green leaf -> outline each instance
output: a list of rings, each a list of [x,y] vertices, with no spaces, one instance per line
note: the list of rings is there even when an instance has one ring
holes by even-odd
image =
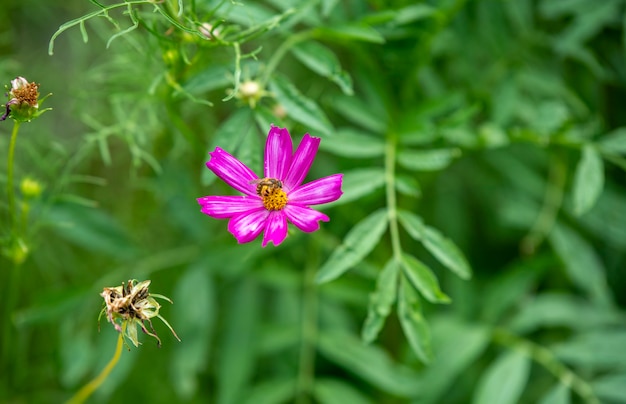
[[[586,144],[582,150],[582,156],[577,166],[573,186],[573,203],[574,213],[579,216],[590,210],[594,205],[602,192],[604,185],[604,168],[602,159],[599,153],[594,146],[590,144]]]
[[[450,303],[450,298],[441,291],[436,277],[429,267],[425,265],[414,257],[408,254],[403,254],[401,262],[404,275],[411,283],[426,299],[432,303]]]
[[[362,24],[343,24],[343,25],[332,27],[323,27],[318,29],[320,35],[328,39],[361,41],[380,44],[384,43],[385,41],[384,37],[377,31],[368,25]]]
[[[323,404],[344,404],[348,403],[353,404],[366,404],[371,403],[368,397],[357,388],[352,386],[349,382],[336,379],[316,379],[313,389],[313,393],[316,399],[316,402]]]
[[[622,321],[621,327],[597,327],[592,331],[582,334],[578,334],[573,338],[564,342],[551,347],[551,349],[559,359],[575,366],[590,369],[602,370],[608,368],[624,368],[626,365],[626,355],[623,354],[623,347],[626,346],[626,329],[624,329]]]
[[[388,221],[386,209],[379,209],[358,223],[349,231],[341,245],[335,249],[329,258],[322,266],[317,274],[316,279],[316,283],[324,283],[335,279],[340,276],[349,269],[358,263],[373,250],[380,240],[387,227]]]
[[[544,396],[541,399],[538,404],[570,404],[571,401],[570,396],[570,390],[566,384],[558,383]]]
[[[556,252],[563,262],[567,273],[572,282],[585,291],[597,302],[608,304],[611,299],[607,286],[603,264],[592,246],[577,233],[562,223],[557,223],[553,228],[549,235],[549,239],[555,252]]]
[[[525,301],[519,312],[511,320],[510,327],[519,333],[528,333],[533,332],[542,327],[567,327],[580,330],[594,329],[604,325],[620,324],[620,315],[612,310],[590,304],[588,300],[579,298],[569,294],[543,293]]]
[[[290,50],[299,61],[316,73],[336,83],[346,95],[353,95],[352,81],[351,77],[346,72],[342,71],[339,61],[335,54],[328,48],[317,42],[309,41],[297,44]]]
[[[289,378],[287,379],[275,379],[265,380],[256,383],[245,392],[247,398],[241,402],[245,404],[278,404],[292,401],[294,393],[294,387],[296,384],[296,380]]]
[[[331,99],[330,102],[334,109],[340,114],[353,123],[373,133],[380,134],[384,134],[387,129],[387,118],[378,111],[373,108],[361,99],[357,97],[343,96],[340,95]]]
[[[222,404],[240,403],[243,392],[248,391],[253,371],[258,339],[257,334],[258,325],[256,321],[260,318],[258,300],[259,302],[258,286],[250,279],[238,284],[230,294],[230,302],[225,306],[228,310],[225,314],[225,323],[219,344],[220,348],[219,355],[216,361],[217,383],[217,403]]]
[[[457,380],[464,380],[463,378],[477,359],[481,356],[490,343],[492,331],[487,327],[474,323],[467,323],[454,316],[440,316],[432,323],[432,343],[435,360],[420,372],[420,377],[416,382],[421,386],[420,393],[423,397],[418,401],[426,403],[441,403],[446,402],[446,398],[450,391],[455,388]]]
[[[407,24],[427,18],[432,16],[436,14],[437,10],[431,6],[424,4],[416,4],[397,10],[395,17],[392,23],[398,25],[402,25]]]
[[[443,265],[449,269],[462,279],[470,279],[472,275],[470,267],[465,257],[458,247],[449,239],[445,237],[437,230],[424,224],[419,216],[407,211],[399,210],[398,217],[401,224],[411,237],[418,241],[422,242],[425,248]]]
[[[138,251],[127,233],[128,229],[123,227],[117,220],[105,211],[97,208],[85,207],[74,204],[58,203],[51,207],[47,214],[47,219],[54,224],[54,232],[59,236],[75,245],[80,246],[90,251],[108,255],[112,257],[127,259],[136,255]]]
[[[337,201],[327,204],[327,206],[334,206],[354,201],[372,193],[384,185],[385,179],[384,170],[381,168],[367,168],[363,169],[357,169],[345,172],[343,178],[342,186],[343,194]]]
[[[236,156],[237,149],[243,140],[254,127],[254,121],[252,118],[252,111],[248,108],[240,108],[229,117],[217,130],[211,142],[211,146],[208,152],[212,152],[216,147],[219,147]],[[214,182],[217,176],[210,170],[203,165],[201,178],[203,186],[207,186]]]
[[[412,150],[403,150],[398,155],[398,163],[407,169],[418,171],[437,171],[445,168],[450,165],[453,160],[461,156],[461,150],[457,148],[450,148],[446,149],[420,150],[421,151]]]
[[[432,359],[431,337],[429,327],[422,313],[421,304],[418,295],[408,279],[403,275],[398,300],[398,317],[405,336],[417,357],[425,363],[429,363]]]
[[[384,155],[385,151],[385,144],[382,139],[366,134],[361,131],[349,128],[344,128],[337,131],[335,136],[329,138],[320,143],[320,148],[339,156],[354,158],[363,158],[378,157]]]
[[[362,339],[367,343],[373,342],[376,338],[383,325],[385,320],[391,311],[391,307],[396,300],[398,272],[398,264],[395,259],[390,259],[385,267],[380,273],[377,279],[376,291],[370,294],[370,299],[368,307],[368,314],[362,329]]]
[[[198,375],[205,370],[208,363],[208,345],[215,318],[215,294],[211,280],[203,265],[198,265],[185,271],[178,281],[172,297],[175,303],[172,308],[172,318],[180,320],[175,322],[175,330],[184,342],[174,346],[170,363],[173,386],[180,398],[190,399],[198,390]]]
[[[597,379],[592,382],[592,387],[597,396],[608,402],[622,403],[626,402],[624,393],[626,390],[626,373],[619,373],[605,376]]]
[[[416,197],[416,198],[421,196],[421,189],[419,183],[414,177],[402,174],[398,174],[400,175],[396,175],[395,182],[395,187],[397,191],[406,196]]]
[[[324,113],[315,101],[306,97],[287,79],[281,76],[274,76],[274,78],[270,83],[270,88],[289,116],[311,130],[316,135],[331,135],[334,131],[332,125]]]
[[[481,376],[473,401],[474,404],[490,404],[494,403],[503,404],[513,404],[517,403],[526,385],[530,370],[530,360],[526,355],[516,350],[505,352],[498,357]]]
[[[374,345],[366,345],[349,333],[335,331],[333,332],[321,332],[318,341],[318,347],[322,355],[329,360],[343,367],[368,382],[382,390],[401,397],[413,396],[419,391],[419,387],[415,382],[417,375],[410,369],[394,363],[385,351]]]
[[[626,154],[626,127],[621,127],[603,136],[597,141],[596,145],[603,151],[608,153],[619,154]]]

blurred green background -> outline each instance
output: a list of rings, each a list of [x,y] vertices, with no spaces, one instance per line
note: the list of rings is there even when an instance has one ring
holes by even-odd
[[[151,279],[151,291],[174,299],[160,310],[183,341],[178,343],[161,322],[153,322],[164,346],[141,334],[142,346],[124,351],[118,364],[91,402],[305,403],[529,403],[626,402],[626,253],[626,1],[620,0],[240,1],[120,2],[4,0],[0,12],[0,82],[7,84],[18,75],[41,84],[40,95],[53,94],[43,105],[54,109],[21,126],[16,146],[15,179],[19,212],[28,206],[26,225],[18,231],[9,227],[6,164],[0,170],[3,193],[0,203],[2,343],[0,402],[64,402],[101,371],[114,353],[117,333],[103,318],[98,329],[101,290],[131,279]],[[195,197],[234,193],[205,167],[208,152],[220,145],[260,173],[265,139],[270,123],[286,127],[297,140],[306,132],[323,139],[308,180],[344,172],[343,198],[320,209],[332,219],[310,235],[293,228],[283,245],[262,248],[259,240],[239,246],[222,221],[202,215]],[[41,196],[26,200],[17,186],[27,177],[44,187]],[[240,84],[255,79],[266,92],[260,100],[242,94]],[[0,122],[0,154],[7,156],[12,121]],[[59,33],[50,56],[49,42],[61,25],[84,16],[83,22]],[[25,262],[16,264],[15,239],[23,241]],[[205,22],[213,27],[213,38],[199,29]]]

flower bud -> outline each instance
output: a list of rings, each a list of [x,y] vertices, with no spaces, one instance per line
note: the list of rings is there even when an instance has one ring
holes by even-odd
[[[41,184],[37,181],[31,178],[27,177],[21,181],[20,185],[20,189],[23,196],[27,199],[32,199],[36,198],[40,196],[43,188]]]

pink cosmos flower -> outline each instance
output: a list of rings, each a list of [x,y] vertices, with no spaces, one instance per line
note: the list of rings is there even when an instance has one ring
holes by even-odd
[[[271,241],[276,246],[283,242],[287,235],[287,220],[304,232],[312,232],[319,229],[319,221],[329,221],[328,216],[308,206],[336,201],[342,194],[341,187],[343,174],[336,174],[321,178],[302,185],[318,150],[320,139],[306,133],[294,154],[290,135],[287,129],[276,127],[272,125],[266,143],[264,165],[264,177],[260,178],[244,164],[224,150],[218,147],[210,154],[210,161],[206,163],[207,167],[229,185],[245,195],[235,196],[207,196],[196,199],[202,207],[201,212],[218,219],[229,219],[228,229],[241,244],[254,240],[263,231],[263,248]]]

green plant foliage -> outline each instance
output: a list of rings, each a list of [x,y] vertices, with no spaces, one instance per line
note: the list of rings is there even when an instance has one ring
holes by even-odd
[[[71,0],[55,2],[4,0],[0,17],[0,85],[6,86],[0,108],[0,147],[0,346],[0,403],[67,402],[113,363],[87,402],[290,403],[622,403],[626,392],[626,114],[626,2],[622,0],[256,0]],[[321,140],[305,182],[342,173],[342,198],[316,207],[329,218],[310,234],[291,224],[285,242],[263,248],[259,239],[240,245],[229,231],[228,222],[202,214],[197,197],[239,194],[205,166],[219,147],[263,177],[266,138],[271,125],[289,129],[295,148],[306,133]],[[150,294],[172,297],[158,309],[180,338],[180,343],[161,321],[143,320],[150,334],[138,333],[139,346],[123,347],[118,362],[113,361],[119,332],[102,315],[102,290],[131,280],[150,280]],[[147,296],[114,296],[119,314],[152,316],[154,308],[130,307]]]

